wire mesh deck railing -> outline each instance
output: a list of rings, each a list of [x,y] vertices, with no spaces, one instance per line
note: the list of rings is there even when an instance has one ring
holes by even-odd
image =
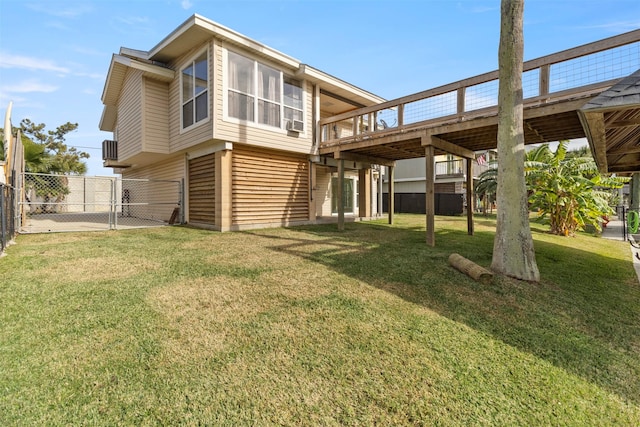
[[[464,116],[469,117],[497,107],[498,101],[498,70],[373,106],[363,108],[320,120],[321,130],[318,143],[321,147],[338,143],[346,143],[359,138],[371,137],[432,124]],[[590,89],[608,86],[640,69],[640,29],[631,32],[529,61],[523,64],[522,86],[525,104],[546,101]]]
[[[105,230],[148,227],[183,222],[183,188],[182,181],[134,179],[124,179],[113,177],[91,177],[24,173],[24,195],[20,204],[21,218],[20,233]]]

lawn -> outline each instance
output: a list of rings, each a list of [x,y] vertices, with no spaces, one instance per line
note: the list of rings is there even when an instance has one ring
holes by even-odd
[[[467,236],[465,217],[436,217],[436,248],[425,245],[424,216],[397,215],[393,227],[382,221],[347,224],[344,233],[332,225],[222,233],[179,227],[109,232],[21,235],[0,262],[0,425],[80,425],[548,425],[640,425],[640,290],[627,244],[583,234],[571,238],[548,235],[543,226],[532,225],[541,284],[528,284],[498,277],[491,285],[481,285],[447,265],[447,257],[454,251],[486,267],[490,266],[495,218],[477,218],[475,236]]]

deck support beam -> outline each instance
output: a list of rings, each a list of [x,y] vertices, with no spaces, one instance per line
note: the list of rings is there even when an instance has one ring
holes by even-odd
[[[336,199],[337,197],[338,217],[338,230],[343,232],[344,228],[345,211],[344,208],[344,159],[340,159],[338,163],[338,185]]]
[[[388,212],[388,222],[391,226],[394,221],[393,214],[394,216],[395,204],[394,202],[395,198],[395,187],[394,183],[395,177],[395,166],[388,166]]]
[[[473,217],[475,200],[473,182],[472,159],[466,158],[466,187],[467,209],[467,217],[468,235],[474,235],[474,226]]]
[[[433,247],[435,246],[435,228],[434,230],[435,222],[434,218],[435,216],[435,149],[433,145],[427,145],[425,148],[426,174],[425,202],[426,204],[426,244]]]
[[[359,198],[358,202],[359,208],[359,217],[363,218],[367,218],[371,217],[371,171],[370,167],[365,169],[359,169],[359,179],[358,183],[359,187]]]

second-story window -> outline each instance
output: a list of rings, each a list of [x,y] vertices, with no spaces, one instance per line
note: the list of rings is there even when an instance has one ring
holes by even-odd
[[[302,82],[286,76],[281,71],[228,50],[227,90],[228,102],[227,113],[229,117],[278,128],[286,128],[288,120],[303,120],[303,97]]]
[[[182,71],[181,75],[182,83],[182,128],[185,129],[207,118],[208,118],[208,60],[207,51],[205,50],[186,67]]]

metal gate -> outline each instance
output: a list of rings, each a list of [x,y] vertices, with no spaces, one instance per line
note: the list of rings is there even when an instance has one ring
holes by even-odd
[[[21,218],[19,230],[23,233],[106,230],[149,227],[153,227],[184,222],[183,182],[168,180],[126,179],[114,177],[78,176],[24,173],[20,206]]]

